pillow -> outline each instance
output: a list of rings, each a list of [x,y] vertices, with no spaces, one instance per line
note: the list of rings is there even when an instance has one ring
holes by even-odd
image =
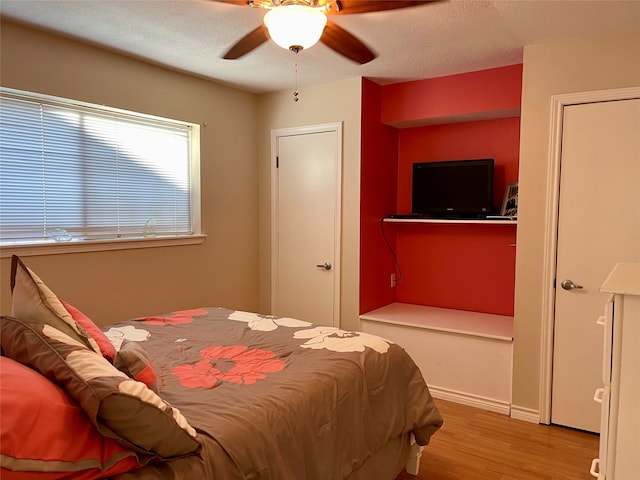
[[[85,480],[106,478],[141,467],[134,452],[123,447],[113,440],[102,436],[74,400],[62,389],[35,371],[7,357],[0,357],[0,409],[2,416],[0,427],[0,452],[4,469],[0,475],[4,479],[32,479],[35,471],[39,474],[48,473],[44,478],[58,478],[73,473],[73,479]]]
[[[40,278],[21,262],[18,256],[13,255],[12,260],[10,281],[12,294],[12,316],[27,321],[35,321],[41,323],[47,323],[95,351],[100,353],[100,349],[93,338],[89,336],[83,327],[78,324],[64,307],[53,292],[48,288]]]
[[[76,322],[80,324],[85,330],[96,342],[103,356],[108,360],[113,363],[116,352],[114,345],[108,339],[105,334],[94,322],[75,307],[62,300],[59,301]]]
[[[122,344],[120,350],[115,354],[114,365],[116,368],[135,380],[143,383],[154,392],[158,394],[157,381],[157,376],[148,354],[140,344],[136,342],[130,341]]]
[[[143,384],[127,377],[99,354],[90,349],[74,338],[48,324],[29,322],[10,317],[0,317],[0,345],[5,355],[36,370],[65,389],[70,396],[78,403],[101,434],[115,440],[122,445],[141,453],[166,458],[172,458],[197,452],[200,447],[195,431],[180,412],[167,403]]]

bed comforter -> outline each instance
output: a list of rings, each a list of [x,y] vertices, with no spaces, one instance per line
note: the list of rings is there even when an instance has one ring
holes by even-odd
[[[372,335],[316,325],[290,318],[282,318],[220,308],[204,308],[122,322],[110,327],[105,333],[114,344],[136,340],[146,350],[155,371],[161,397],[180,410],[196,431],[203,448],[198,454],[150,465],[116,478],[120,480],[147,478],[180,479],[345,480],[392,439],[412,433],[418,444],[425,445],[443,422],[419,370],[405,351],[393,342]]]

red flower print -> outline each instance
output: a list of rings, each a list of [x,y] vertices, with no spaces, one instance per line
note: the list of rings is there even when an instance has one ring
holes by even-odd
[[[203,360],[193,365],[181,365],[173,369],[171,373],[179,378],[181,384],[186,387],[191,388],[214,388],[218,382],[216,375],[211,373],[211,365],[207,360]]]
[[[193,365],[181,365],[173,369],[171,373],[177,376],[183,386],[190,388],[212,388],[217,385],[218,380],[238,384],[251,384],[266,378],[266,373],[276,372],[284,369],[285,363],[278,359],[274,359],[275,354],[270,351],[258,349],[249,350],[247,346],[241,345],[233,346],[214,346],[203,349],[199,352],[204,359]]]
[[[166,325],[176,325],[189,323],[193,322],[193,316],[200,316],[209,313],[203,309],[193,309],[191,310],[186,310],[175,312],[171,315],[167,317],[145,317],[144,322],[148,324],[161,326]]]

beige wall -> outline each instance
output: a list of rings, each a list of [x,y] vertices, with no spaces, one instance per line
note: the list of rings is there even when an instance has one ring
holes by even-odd
[[[202,229],[208,236],[203,245],[26,257],[24,262],[38,273],[57,295],[75,305],[101,325],[132,317],[201,306],[223,306],[252,310],[258,309],[258,175],[256,170],[257,148],[257,96],[52,35],[3,21],[1,28],[1,82],[3,86],[76,99],[201,124]],[[9,258],[0,261],[0,297],[2,314],[10,313]]]
[[[270,258],[271,236],[270,220],[271,180],[270,159],[271,151],[270,140],[271,130],[275,129],[335,122],[342,122],[343,127],[342,216],[341,267],[341,327],[348,329],[359,329],[359,236],[360,214],[360,185],[361,77],[300,89],[300,102],[293,102],[292,91],[285,91],[261,96],[259,102],[259,174],[260,190],[259,194],[260,212],[260,310],[269,313],[271,292],[270,285],[271,265]]]
[[[515,335],[513,376],[513,406],[539,411],[539,380],[540,372],[543,281],[543,259],[546,198],[549,193],[547,183],[547,163],[550,137],[551,95],[609,89],[640,85],[640,32],[630,32],[594,38],[577,39],[560,43],[525,47],[524,59],[520,154],[518,246],[516,268]]]

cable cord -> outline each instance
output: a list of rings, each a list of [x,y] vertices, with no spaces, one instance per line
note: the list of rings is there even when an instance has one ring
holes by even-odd
[[[398,283],[402,280],[403,275],[401,267],[397,257],[396,253],[388,240],[386,234],[384,227],[384,216],[380,221],[381,228],[382,234],[384,241],[390,252],[394,260],[398,273],[398,277],[395,282]]]

